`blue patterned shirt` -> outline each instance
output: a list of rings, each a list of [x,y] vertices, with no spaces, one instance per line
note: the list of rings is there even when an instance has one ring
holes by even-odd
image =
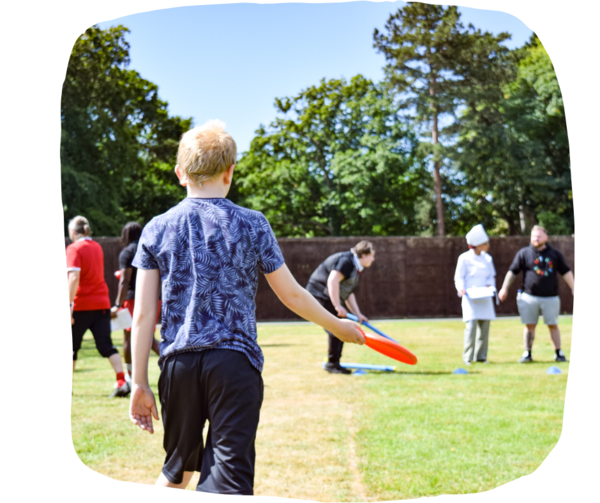
[[[276,271],[284,264],[284,259],[270,225],[262,213],[241,207],[224,198],[187,198],[167,212],[152,219],[143,230],[133,263],[138,269],[158,269],[162,282],[162,321],[159,365],[161,369],[166,357],[178,353],[215,348],[231,349],[243,352],[258,371],[262,371],[264,357],[257,343],[255,303],[259,272],[266,274]]]

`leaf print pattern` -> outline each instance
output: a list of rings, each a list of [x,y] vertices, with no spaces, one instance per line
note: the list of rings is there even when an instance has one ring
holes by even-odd
[[[165,357],[176,353],[214,348],[224,348],[243,352],[257,370],[262,371],[264,360],[261,350],[257,343],[255,312],[255,300],[259,272],[267,274],[275,271],[285,263],[279,247],[268,221],[262,213],[237,206],[227,199],[217,198],[211,199],[187,198],[165,213],[154,218],[144,228],[133,263],[138,269],[159,269],[162,283],[162,322],[159,367],[163,364]]]

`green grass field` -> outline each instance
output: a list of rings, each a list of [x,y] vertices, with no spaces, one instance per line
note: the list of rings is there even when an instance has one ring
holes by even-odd
[[[326,336],[320,328],[310,324],[280,323],[259,325],[259,341],[265,355],[265,394],[257,440],[255,494],[322,501],[379,501],[485,491],[535,471],[557,442],[561,432],[568,363],[555,364],[547,328],[539,325],[533,352],[534,363],[525,365],[516,363],[522,351],[522,328],[517,318],[506,318],[493,321],[490,332],[489,365],[476,364],[466,368],[461,360],[463,323],[457,320],[379,322],[375,324],[417,355],[420,361],[415,367],[397,363],[397,373],[371,373],[361,376],[330,375],[320,368],[326,353]],[[164,457],[161,422],[156,423],[154,436],[137,429],[127,418],[128,399],[108,399],[114,377],[110,364],[99,356],[89,333],[85,337],[73,383],[72,428],[74,446],[81,460],[93,470],[116,479],[153,484],[160,471]],[[394,365],[393,361],[367,348],[346,344],[342,361]],[[571,336],[571,317],[560,318],[564,352],[569,355]],[[154,354],[150,360],[151,380],[155,394],[159,371]],[[564,373],[550,376],[545,371],[554,364]],[[458,366],[468,369],[469,375],[451,374]],[[188,489],[195,489],[196,475]]]

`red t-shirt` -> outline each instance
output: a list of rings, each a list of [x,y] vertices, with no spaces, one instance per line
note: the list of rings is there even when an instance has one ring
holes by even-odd
[[[68,246],[66,250],[68,271],[76,270],[80,270],[80,280],[74,301],[74,311],[83,311],[107,309],[111,307],[108,288],[104,278],[104,260],[102,248],[98,243],[88,239],[80,239]]]

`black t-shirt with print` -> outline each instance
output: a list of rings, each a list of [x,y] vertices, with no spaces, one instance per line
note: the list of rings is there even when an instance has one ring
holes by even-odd
[[[558,282],[557,273],[563,275],[570,271],[561,253],[548,245],[541,251],[531,245],[518,251],[509,269],[512,273],[516,275],[523,271],[522,291],[531,295],[543,297],[550,297],[558,295]]]
[[[127,292],[126,300],[130,300],[135,298],[135,286],[136,282],[137,268],[132,265],[133,260],[136,253],[138,243],[135,241],[128,245],[120,252],[119,257],[119,267],[121,270],[129,268],[132,268],[132,273]]]
[[[327,280],[331,271],[335,270],[340,272],[345,277],[340,283],[340,299],[345,302],[358,284],[358,272],[353,259],[353,254],[350,250],[346,252],[339,252],[330,256],[322,262],[312,274],[308,282],[306,289],[315,297],[322,300],[330,300],[327,284]]]

